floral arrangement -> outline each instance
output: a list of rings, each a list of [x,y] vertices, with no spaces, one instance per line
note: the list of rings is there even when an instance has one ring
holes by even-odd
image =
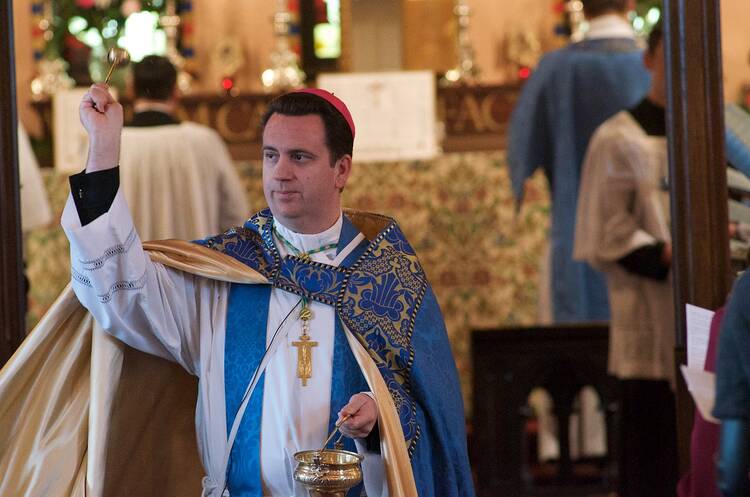
[[[76,45],[76,39],[81,40],[80,34],[92,30],[98,33],[105,48],[113,47],[122,33],[126,19],[132,14],[144,10],[153,11],[161,13],[165,10],[165,0],[51,0],[51,16],[53,36],[47,48],[47,54],[54,56],[63,56],[66,46]]]

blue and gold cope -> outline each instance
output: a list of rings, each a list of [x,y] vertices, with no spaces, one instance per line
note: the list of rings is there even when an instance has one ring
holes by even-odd
[[[270,210],[266,209],[249,219],[242,228],[234,228],[222,234],[195,242],[235,258],[265,276],[272,286],[334,307],[338,317],[351,331],[372,357],[390,392],[399,416],[410,456],[413,456],[420,433],[415,400],[411,390],[411,371],[414,360],[412,336],[416,319],[428,288],[427,279],[414,251],[393,219],[368,213],[370,220],[375,219],[382,228],[355,262],[347,267],[336,267],[293,256],[281,257],[275,246],[272,235],[273,219]]]

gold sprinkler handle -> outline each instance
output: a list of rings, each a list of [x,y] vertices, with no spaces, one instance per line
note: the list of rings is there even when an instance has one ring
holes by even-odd
[[[320,450],[323,451],[334,436],[339,429],[342,424],[351,417],[351,414],[345,416],[340,420],[336,423],[334,428],[327,438],[322,447]]]
[[[108,55],[108,60],[111,64],[103,84],[108,85],[113,72],[115,68],[119,67],[123,67],[127,65],[130,61],[130,56],[127,50],[120,48],[114,48],[109,50]]]

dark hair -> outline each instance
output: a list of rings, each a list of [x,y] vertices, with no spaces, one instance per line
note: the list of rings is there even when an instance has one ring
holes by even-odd
[[[647,49],[649,54],[653,54],[656,50],[663,39],[663,24],[660,19],[652,28],[648,36]]]
[[[267,123],[274,113],[290,116],[319,115],[324,123],[326,138],[326,144],[331,155],[331,165],[335,164],[338,159],[347,154],[351,156],[353,152],[353,135],[346,120],[335,107],[321,97],[307,93],[296,93],[292,92],[279,96],[270,102],[261,119],[261,130],[264,130]]]
[[[164,101],[169,99],[172,95],[176,84],[177,76],[177,71],[170,61],[165,57],[153,55],[145,56],[140,62],[134,64],[133,69],[133,85],[136,98],[144,98],[152,100],[159,100]]]
[[[587,17],[594,17],[613,12],[617,12],[618,13],[626,11],[628,4],[628,0],[583,0],[583,4],[584,12]]]

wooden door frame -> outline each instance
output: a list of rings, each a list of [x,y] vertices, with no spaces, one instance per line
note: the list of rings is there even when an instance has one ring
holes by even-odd
[[[0,249],[0,365],[4,364],[23,339],[25,332],[25,298],[23,273],[22,239],[20,217],[20,199],[17,134],[16,92],[15,81],[15,57],[12,0],[0,0]]]
[[[714,310],[723,305],[731,285],[728,231],[728,216],[724,129],[724,103],[722,77],[720,0],[664,0],[665,28],[665,48],[668,106],[667,118],[672,226],[674,306],[676,320],[675,351],[675,373],[678,379],[677,400],[677,426],[681,475],[689,466],[690,437],[694,407],[678,369],[686,361],[686,337],[685,304],[689,303]]]

